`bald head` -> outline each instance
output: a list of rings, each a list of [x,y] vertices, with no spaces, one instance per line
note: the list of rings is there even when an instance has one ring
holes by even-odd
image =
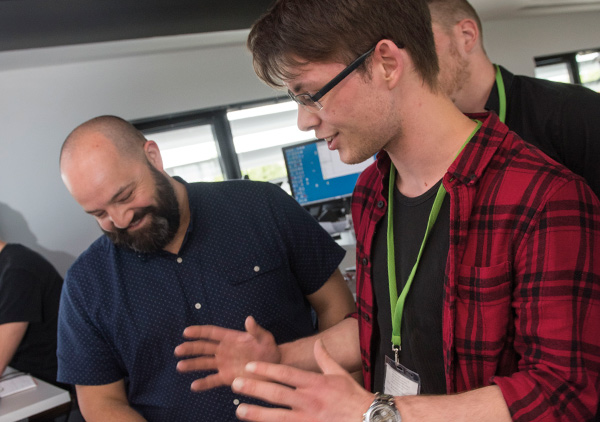
[[[119,117],[106,115],[94,118],[80,125],[71,132],[64,142],[61,149],[60,158],[61,169],[64,161],[75,157],[81,149],[89,148],[91,143],[95,142],[98,148],[108,147],[109,148],[114,147],[123,158],[136,159],[144,159],[144,145],[146,142],[145,136],[130,123]],[[102,145],[103,141],[107,145]]]
[[[63,144],[60,156],[60,168],[61,176],[67,188],[77,201],[81,203],[96,197],[98,190],[106,186],[109,182],[123,186],[126,182],[146,173],[148,166],[154,165],[159,171],[163,171],[158,149],[152,141],[147,141],[141,133],[130,123],[118,117],[112,116],[100,116],[83,123],[71,132]]]

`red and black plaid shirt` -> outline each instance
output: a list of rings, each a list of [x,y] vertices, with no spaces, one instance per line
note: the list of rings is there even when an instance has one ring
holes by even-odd
[[[450,201],[450,243],[446,266],[443,308],[443,336],[445,375],[448,393],[470,390],[495,383],[500,387],[515,421],[578,421],[593,420],[599,396],[600,348],[600,203],[583,180],[549,159],[537,149],[526,144],[497,119],[496,114],[470,115],[484,124],[451,166],[443,179]],[[357,305],[364,379],[367,389],[371,384],[371,341],[374,322],[371,253],[375,227],[387,210],[386,188],[390,163],[388,155],[381,151],[376,162],[362,173],[355,188],[352,209],[357,241]]]

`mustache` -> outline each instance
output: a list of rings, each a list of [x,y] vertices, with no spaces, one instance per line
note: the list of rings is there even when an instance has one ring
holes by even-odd
[[[147,206],[135,212],[133,217],[129,225],[130,226],[136,223],[146,216],[146,215],[155,213],[159,210],[154,206]],[[114,233],[123,234],[127,233],[128,228],[120,228],[114,227],[114,230],[112,230]]]

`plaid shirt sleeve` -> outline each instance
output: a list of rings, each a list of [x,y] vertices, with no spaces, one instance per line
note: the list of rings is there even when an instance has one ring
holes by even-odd
[[[491,115],[486,121],[476,140],[452,166],[445,178],[454,204],[451,213],[451,242],[447,270],[449,280],[447,284],[444,325],[445,344],[452,345],[446,352],[449,391],[463,391],[494,383],[500,386],[514,421],[592,421],[597,408],[600,382],[600,203],[582,179],[551,160],[535,148],[527,145]]]
[[[520,357],[518,371],[507,377],[497,376],[492,380],[501,388],[514,420],[530,421],[535,420],[576,421],[592,420],[598,400],[600,357],[600,206],[590,190],[578,180],[569,182],[551,194],[527,231],[516,253],[513,265],[514,281],[512,304],[515,314],[515,329],[514,348]]]

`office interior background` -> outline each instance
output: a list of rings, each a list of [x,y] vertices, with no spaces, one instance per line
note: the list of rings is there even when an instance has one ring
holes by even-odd
[[[245,42],[251,23],[267,8],[271,1],[146,1],[96,2],[92,0],[13,0],[0,3],[0,238],[10,242],[21,243],[45,255],[63,275],[74,260],[100,233],[96,224],[71,197],[59,177],[58,158],[63,140],[76,125],[101,114],[115,114],[133,122],[161,147],[171,174],[179,174],[188,180],[221,180],[246,176],[255,180],[271,180],[286,188],[287,177],[281,148],[312,139],[313,134],[295,130],[296,111],[283,94],[266,86],[255,76]],[[483,19],[485,47],[491,59],[514,73],[585,84],[599,91],[600,1],[513,0],[471,0]]]

